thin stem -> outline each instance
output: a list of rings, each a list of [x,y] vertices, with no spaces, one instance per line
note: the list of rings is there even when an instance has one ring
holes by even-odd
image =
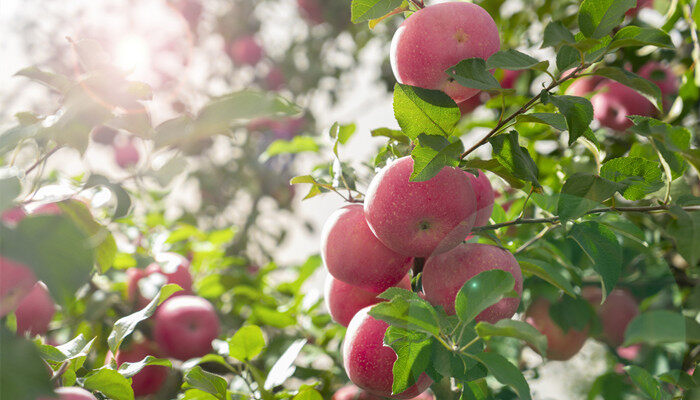
[[[541,230],[539,233],[522,245],[517,249],[516,248],[515,254],[517,254],[523,251],[528,247],[543,237],[549,232],[554,229],[562,225],[558,224],[553,224],[555,225],[550,225]]]
[[[460,353],[464,351],[471,346],[480,340],[481,338],[477,336],[469,342],[459,349],[459,351]]]
[[[649,144],[650,143],[654,149],[658,156],[663,169],[667,179],[667,184],[666,191],[664,197],[663,203],[668,204],[670,199],[671,187],[673,179],[670,167],[657,147],[654,140],[650,140]]]
[[[425,8],[425,6],[422,0],[421,1],[415,0],[411,0],[409,1],[419,9],[421,9]]]
[[[45,161],[52,155],[61,147],[60,145],[56,145],[55,147],[51,149],[51,150],[41,157],[32,165],[25,171],[25,175],[28,174]]]

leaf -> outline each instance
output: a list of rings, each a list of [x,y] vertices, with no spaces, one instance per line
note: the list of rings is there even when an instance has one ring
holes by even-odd
[[[622,68],[609,66],[598,68],[592,72],[595,75],[605,77],[611,79],[631,88],[643,95],[647,96],[655,100],[657,107],[661,108],[663,101],[661,90],[656,84],[632,72]]]
[[[132,333],[138,323],[150,317],[155,311],[158,305],[165,301],[169,296],[178,291],[182,291],[181,287],[175,284],[166,284],[160,288],[158,293],[145,308],[122,318],[116,321],[108,338],[108,345],[112,353],[116,353],[124,339]]]
[[[683,157],[690,147],[692,134],[688,129],[680,126],[674,126],[650,117],[632,116],[628,118],[635,124],[628,130],[640,135],[649,137],[660,154],[660,156],[667,164],[671,170],[671,175],[674,180],[683,175],[687,166]]]
[[[667,310],[653,310],[638,315],[629,323],[625,331],[625,337],[624,346],[628,346],[633,344],[642,343],[653,345],[669,343],[677,343],[690,341],[697,342],[697,338],[694,331],[697,327],[697,322],[691,319],[685,317],[679,313]]]
[[[88,341],[82,334],[80,334],[68,342],[58,346],[54,346],[43,344],[37,345],[43,359],[55,363],[62,363],[77,358],[87,356],[91,348],[95,338]]]
[[[516,117],[516,121],[519,123],[534,123],[545,124],[553,127],[558,130],[563,131],[567,130],[567,122],[565,118],[562,114],[556,113],[530,113],[528,114],[522,114]]]
[[[262,155],[263,160],[282,154],[296,154],[304,152],[319,152],[319,146],[315,138],[308,136],[296,136],[291,140],[278,139],[271,143]]]
[[[370,131],[372,137],[377,137],[381,136],[389,138],[389,139],[400,143],[409,144],[410,140],[403,132],[399,130],[395,130],[387,128],[380,128]]]
[[[540,355],[546,356],[547,338],[531,325],[525,322],[511,319],[504,319],[492,324],[482,321],[476,325],[476,331],[480,338],[488,339],[493,336],[510,337],[523,340],[534,347]]]
[[[594,114],[592,105],[588,99],[581,97],[565,95],[560,96],[552,95],[542,95],[543,104],[554,104],[564,116],[566,121],[567,127],[569,131],[569,145],[572,145],[578,137],[585,135],[590,128],[590,123],[592,122]]]
[[[675,48],[669,35],[661,29],[628,25],[616,32],[609,46],[609,50],[613,50],[618,48],[636,46],[642,46],[651,45],[663,48]]]
[[[34,344],[30,341],[16,335],[8,330],[3,323],[0,327],[0,348],[2,352],[0,356],[0,399],[25,399],[29,400],[44,397],[49,398],[53,393],[53,385],[49,380],[50,376],[47,372],[46,365],[42,360]]]
[[[518,178],[530,182],[536,187],[540,187],[538,179],[539,171],[535,163],[526,148],[519,146],[518,132],[512,131],[507,134],[502,134],[492,137],[489,141],[493,148],[493,154],[503,167],[513,175]]]
[[[187,371],[184,377],[184,381],[191,386],[210,394],[221,400],[227,400],[227,383],[225,379],[215,374],[205,371],[198,365]]]
[[[487,69],[486,62],[481,58],[470,58],[461,61],[457,64],[447,69],[446,73],[459,84],[464,87],[482,90],[499,90],[501,87],[498,81]]]
[[[306,339],[296,339],[277,360],[270,370],[264,384],[264,389],[268,390],[272,390],[273,388],[283,384],[287,379],[293,375],[296,369],[293,364],[307,341]]]
[[[228,341],[230,356],[243,362],[247,362],[253,359],[262,351],[265,346],[265,342],[261,328],[255,325],[248,325],[240,328]]]
[[[320,393],[316,390],[310,387],[304,387],[299,390],[299,392],[294,396],[293,400],[324,400]]]
[[[0,211],[3,211],[13,206],[14,201],[21,192],[21,185],[19,177],[20,171],[15,168],[0,168]]]
[[[696,265],[700,259],[700,226],[700,212],[687,212],[680,207],[675,205],[670,207],[670,212],[674,219],[668,225],[666,229],[667,234],[673,238],[676,244],[677,250],[690,265]]]
[[[331,139],[336,139],[337,143],[344,144],[349,140],[356,131],[356,126],[354,123],[345,125],[341,125],[336,122],[332,126],[329,132]]]
[[[569,45],[563,45],[558,51],[556,55],[556,63],[558,71],[565,71],[569,69],[579,65],[581,62],[581,56],[579,51],[573,47]]]
[[[562,330],[565,333],[572,329],[579,331],[584,331],[586,327],[591,325],[595,318],[595,312],[590,303],[584,299],[579,297],[572,298],[570,297],[563,297],[558,301],[553,303],[549,309],[549,313],[550,317]]]
[[[455,308],[456,314],[463,323],[469,323],[480,313],[489,307],[495,304],[513,290],[515,283],[513,276],[508,272],[497,269],[482,272],[469,279],[462,287],[456,295],[455,304]]]
[[[529,386],[523,375],[517,367],[512,364],[505,358],[498,353],[490,352],[483,352],[470,356],[485,366],[494,377],[501,383],[509,386],[513,388],[521,400],[531,400],[531,395]]]
[[[558,265],[553,265],[547,261],[519,256],[515,256],[523,272],[534,275],[542,279],[565,292],[568,296],[575,297],[574,290],[568,279],[563,276],[559,271],[563,268]]]
[[[516,189],[520,189],[524,186],[523,182],[509,171],[496,159],[485,160],[475,159],[468,160],[462,160],[459,167],[464,170],[472,168],[475,169],[486,170],[492,172],[502,178],[512,187]]]
[[[581,4],[578,17],[579,27],[581,31],[586,37],[601,38],[609,34],[615,27],[619,25],[627,11],[636,5],[636,0],[584,0]]]
[[[134,400],[134,393],[129,380],[116,371],[108,368],[103,368],[92,372],[87,376],[83,382],[83,386],[87,389],[93,391],[98,391],[102,393],[108,398],[116,400]]]
[[[549,47],[558,47],[563,44],[571,44],[575,43],[575,38],[573,34],[565,27],[561,21],[551,21],[545,28],[543,38],[542,48]]]
[[[351,21],[354,23],[358,23],[368,21],[382,17],[403,4],[403,0],[353,0],[351,3]]]
[[[105,187],[110,190],[116,201],[114,213],[112,216],[113,219],[118,219],[125,216],[129,213],[131,206],[131,199],[129,193],[118,183],[110,181],[107,177],[97,174],[92,174],[87,180],[84,186],[84,190],[92,187],[101,186]]]
[[[629,365],[624,368],[634,384],[649,398],[656,400],[666,400],[671,398],[671,396],[654,377],[642,368],[633,365]]]
[[[532,69],[545,71],[549,65],[549,61],[540,61],[528,55],[513,49],[506,50],[501,50],[490,56],[486,62],[486,69],[492,69],[499,68],[507,70],[521,70]]]
[[[390,288],[378,297],[392,300],[377,304],[369,311],[369,315],[377,319],[383,320],[393,326],[439,336],[440,332],[439,327],[439,322],[437,314],[433,307],[426,301],[420,298],[414,293],[404,289]]]
[[[621,157],[607,161],[601,168],[601,177],[614,182],[622,182],[626,184],[626,188],[621,193],[624,198],[632,201],[641,200],[647,195],[656,191],[663,187],[663,182],[661,170],[661,166],[657,163],[638,157]]]
[[[44,71],[35,66],[25,68],[15,73],[15,76],[23,76],[38,82],[60,93],[65,94],[74,84],[69,78],[63,75]]]
[[[390,326],[387,330],[384,339],[384,343],[392,348],[398,356],[392,367],[393,377],[392,393],[396,394],[403,392],[415,383],[428,366],[430,362],[431,358],[433,343],[430,337],[423,333],[419,333],[399,328],[395,326]]]
[[[584,173],[576,173],[568,177],[562,188],[558,199],[557,213],[561,219],[566,220],[574,219],[584,215],[604,201],[611,197],[619,190],[623,190],[625,186],[619,183],[614,182],[596,175]]]
[[[95,249],[96,262],[99,268],[102,273],[106,272],[112,265],[116,256],[117,248],[114,238],[107,228],[98,223],[92,215],[86,204],[80,201],[72,199],[56,203],[66,215],[70,216],[74,223],[85,231],[89,236],[89,240],[96,246]]]
[[[658,379],[663,382],[666,382],[686,390],[694,388],[698,386],[693,376],[689,375],[687,372],[679,370],[671,370],[658,376]]]
[[[404,133],[411,139],[416,139],[421,134],[443,136],[448,137],[453,133],[455,126],[462,116],[455,102],[442,91],[425,89],[401,84],[396,84],[394,88],[393,107],[395,117]]]
[[[147,366],[162,366],[172,368],[172,364],[170,360],[166,359],[157,358],[149,355],[145,357],[141,360],[136,362],[124,362],[119,366],[118,371],[121,375],[127,378],[131,378],[138,373]]]
[[[588,221],[579,224],[575,224],[571,230],[569,235],[581,248],[587,256],[593,263],[593,268],[600,276],[603,289],[603,300],[612,291],[620,276],[622,265],[622,249],[615,235],[610,229],[599,223],[592,221]]]
[[[427,181],[439,173],[446,166],[458,167],[461,159],[461,155],[464,150],[464,147],[460,139],[452,136],[449,140],[441,136],[436,136],[421,134],[418,137],[419,144],[415,147],[411,153],[414,163],[414,168],[409,180],[413,182]]]

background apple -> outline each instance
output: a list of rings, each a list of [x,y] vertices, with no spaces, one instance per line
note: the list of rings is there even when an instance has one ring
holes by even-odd
[[[143,270],[134,267],[127,270],[127,293],[130,301],[135,301],[137,306],[144,307],[149,303],[163,285],[168,284],[178,284],[183,290],[175,293],[171,296],[187,295],[192,293],[192,276],[189,270],[190,262],[184,257],[175,253],[164,253],[159,254],[156,261]]]
[[[168,372],[168,368],[163,366],[149,365],[144,368],[131,378],[132,382],[131,386],[136,396],[143,396],[156,393],[166,380]],[[132,343],[125,349],[123,345],[117,352],[115,357],[109,351],[105,363],[107,366],[113,358],[117,365],[120,366],[125,362],[131,363],[141,361],[147,356],[160,357],[158,348],[155,343],[148,340]]]
[[[154,338],[159,347],[168,356],[182,360],[203,356],[211,351],[212,347],[211,343],[219,334],[219,319],[213,306],[207,300],[194,296],[187,295],[170,298],[156,310],[154,329]]]
[[[489,179],[484,172],[479,170],[478,173],[478,177],[469,172],[465,172],[470,181],[476,197],[476,216],[474,224],[474,227],[477,227],[487,225],[492,214],[494,205],[495,193]]]
[[[28,334],[32,336],[45,334],[52,319],[55,313],[56,306],[50,295],[47,286],[42,282],[37,282],[26,296],[20,302],[15,312],[17,323],[17,333],[23,335]]]
[[[5,224],[9,226],[14,226],[17,224],[27,215],[24,209],[20,206],[16,206],[3,211],[0,215],[0,221]]]
[[[86,390],[78,387],[61,387],[54,390],[58,397],[48,398],[43,398],[37,400],[40,400],[97,400],[96,397]]]
[[[94,142],[99,143],[105,145],[112,145],[118,133],[119,132],[115,129],[104,125],[100,125],[92,130],[91,137]]]
[[[37,281],[37,278],[32,270],[27,265],[0,255],[0,318],[15,310],[24,296],[30,292]]]
[[[319,0],[297,0],[297,5],[300,11],[300,13],[305,19],[309,23],[313,25],[317,25],[324,22],[322,4]]]
[[[601,320],[603,331],[601,336],[601,340],[613,347],[620,346],[624,341],[624,337],[625,331],[628,325],[639,313],[639,307],[636,300],[627,290],[621,289],[614,289],[606,298],[604,303],[600,304],[602,297],[602,292],[600,288],[595,286],[586,286],[582,291],[582,296],[592,304]]]
[[[653,104],[647,99],[636,91],[620,83],[612,81],[607,81],[602,83],[596,88],[599,92],[592,96],[591,100],[594,110],[594,117],[601,125],[617,131],[624,131],[632,126],[632,122],[627,117],[633,115],[648,116],[652,116],[656,115],[657,111]]]
[[[229,55],[235,64],[256,66],[263,56],[263,49],[257,42],[254,36],[245,36],[236,39],[230,44]]]
[[[335,322],[347,327],[354,315],[360,310],[366,307],[385,300],[378,298],[378,293],[367,291],[359,287],[348,284],[338,280],[328,275],[325,282],[324,297],[326,306],[331,316]],[[403,289],[411,290],[410,276],[407,275],[395,286]]]
[[[137,164],[140,158],[139,153],[132,139],[126,140],[126,142],[118,144],[114,144],[114,151],[115,161],[118,166],[124,169],[131,167]]]
[[[585,343],[588,336],[588,327],[582,331],[578,331],[572,328],[565,332],[550,316],[550,310],[551,304],[549,300],[542,297],[533,301],[526,313],[526,321],[547,337],[547,358],[551,360],[564,361],[569,359],[579,352]]]

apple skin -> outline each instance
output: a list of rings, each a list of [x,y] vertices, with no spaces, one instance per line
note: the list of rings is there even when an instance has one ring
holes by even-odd
[[[132,388],[136,396],[143,396],[156,393],[166,380],[168,372],[168,368],[163,366],[150,365],[145,367],[138,373],[132,377]],[[106,366],[114,359],[118,367],[125,362],[131,363],[140,361],[149,356],[160,357],[156,344],[147,340],[136,343],[132,343],[128,348],[117,350],[116,357],[109,351],[105,361]]]
[[[462,170],[452,167],[444,167],[436,176],[425,182],[410,182],[409,178],[413,169],[413,158],[403,157],[386,166],[373,178],[367,191],[364,206],[365,217],[372,231],[386,246],[403,255],[414,257],[428,257],[435,253],[448,251],[460,243],[472,229],[476,216],[476,197],[469,178]]]
[[[562,361],[568,360],[580,351],[588,337],[588,327],[582,331],[578,331],[571,328],[565,333],[551,318],[549,312],[551,304],[546,298],[538,298],[531,304],[526,313],[526,322],[530,324],[547,337],[547,358],[551,360]]]
[[[99,143],[105,145],[111,145],[113,144],[118,132],[116,129],[103,125],[94,128],[91,133],[91,137],[94,142]]]
[[[207,300],[195,296],[185,295],[171,298],[167,300],[156,311],[153,335],[156,342],[166,355],[181,360],[185,360],[205,355],[211,351],[212,347],[211,342],[218,336],[220,325],[218,317],[214,308]]]
[[[594,118],[599,121],[601,125],[620,132],[625,131],[634,124],[627,117],[632,115],[651,116],[656,116],[656,109],[652,103],[643,96],[634,90],[620,83],[612,81],[608,81],[601,83],[596,89],[600,91],[592,96],[591,100],[594,110]]]
[[[15,312],[17,323],[17,333],[23,335],[28,333],[30,336],[43,335],[47,332],[49,324],[55,313],[56,306],[50,295],[47,286],[42,282],[37,282],[26,296],[22,299]]]
[[[434,381],[424,373],[419,376],[416,383],[400,394],[392,395],[393,374],[392,369],[397,356],[393,349],[384,345],[383,340],[389,325],[385,322],[371,317],[368,313],[371,308],[370,306],[359,311],[353,318],[348,327],[343,345],[343,356],[345,371],[352,382],[359,387],[375,395],[398,399],[409,399],[417,396],[426,390]]]
[[[32,270],[26,265],[20,262],[1,256],[0,257],[0,317],[3,317],[16,309],[23,298],[30,292],[37,281],[36,277]]]
[[[336,391],[331,400],[384,400],[387,398],[373,395],[367,392],[366,392],[354,385],[350,384],[343,387]],[[425,391],[411,400],[436,400],[432,393]]]
[[[513,89],[517,80],[522,74],[525,71],[521,70],[503,70],[503,76],[500,81],[501,87],[505,89]]]
[[[500,269],[510,273],[515,281],[514,289],[520,296],[513,298],[503,298],[499,302],[484,310],[476,317],[476,321],[483,321],[494,323],[502,319],[511,318],[517,310],[522,292],[523,282],[521,268],[511,253],[496,246],[476,243],[463,243],[447,253],[435,255],[427,259],[423,271],[422,283],[426,298],[431,304],[442,306],[448,314],[455,315],[454,303],[458,292],[469,279],[486,270]]]
[[[263,50],[256,40],[253,36],[246,36],[235,39],[230,45],[229,54],[235,64],[254,66],[260,62],[263,56]]]
[[[31,212],[32,215],[59,215],[63,213],[63,211],[58,204],[54,203],[48,203],[42,205]]]
[[[360,310],[364,308],[386,300],[378,298],[378,294],[374,292],[370,292],[358,287],[343,282],[336,279],[329,275],[326,279],[324,287],[324,297],[326,306],[333,320],[343,326],[347,327],[354,315]],[[407,275],[395,286],[404,289],[411,290],[410,277]]]
[[[325,223],[321,235],[321,256],[330,274],[335,278],[348,284],[359,287],[370,292],[379,293],[396,284],[404,277],[410,268],[409,257],[397,253],[385,246],[374,236],[367,223],[362,205],[358,204],[352,204],[343,207],[332,214]]]
[[[0,221],[5,224],[11,226],[15,226],[27,215],[24,209],[20,206],[16,206],[2,212],[0,215]]]
[[[476,95],[480,90],[464,87],[449,78],[445,70],[468,58],[479,58],[486,59],[500,50],[500,39],[497,26],[487,11],[475,4],[462,2],[449,2],[432,5],[418,11],[405,20],[396,32],[392,40],[390,59],[395,78],[399,83],[430,89],[441,90],[458,103]]]
[[[678,77],[673,72],[669,66],[655,61],[650,61],[643,66],[637,73],[644,78],[649,80],[657,85],[660,89],[662,94],[664,109],[668,109],[672,102],[673,97],[678,94],[679,86],[680,85]],[[663,74],[663,79],[658,79],[657,74]]]
[[[96,397],[86,390],[78,387],[60,387],[55,390],[57,397],[45,398],[47,397],[36,399],[39,400],[57,400],[55,399],[64,400],[97,400]]]
[[[478,227],[487,225],[493,211],[495,197],[495,193],[491,184],[487,176],[480,169],[478,172],[478,177],[466,171],[465,172],[470,181],[476,197],[476,216],[474,224],[474,227]]]
[[[471,113],[483,103],[481,99],[481,93],[479,93],[457,104],[459,108],[461,115],[464,116]]]
[[[321,5],[318,0],[297,0],[297,5],[299,9],[301,14],[306,21],[312,25],[318,25],[324,22],[323,14],[322,10]]]
[[[642,8],[652,8],[654,0],[637,0],[637,6],[632,8],[627,11],[625,15],[632,17],[636,16]]]
[[[596,90],[597,86],[604,81],[604,77],[594,76],[587,76],[578,78],[572,82],[566,90],[565,94],[573,96],[584,97],[589,94]],[[568,71],[563,74],[567,75],[572,71]]]
[[[125,143],[121,144],[115,144],[113,148],[114,148],[114,155],[116,164],[121,168],[124,169],[134,166],[138,163],[140,158],[139,153],[133,142],[130,140]]]
[[[169,263],[167,273],[159,263],[152,263],[144,270],[137,268],[130,268],[126,271],[127,277],[127,289],[128,299],[135,302],[140,307],[145,307],[152,299],[145,296],[141,293],[139,286],[139,281],[154,274],[161,274],[165,279],[164,284],[178,284],[183,290],[175,293],[170,297],[193,294],[192,289],[193,280],[189,270],[189,261],[184,257],[178,254],[172,253],[168,253]]]
[[[628,325],[639,313],[639,309],[638,304],[634,297],[626,290],[622,289],[614,289],[606,298],[605,303],[600,304],[602,297],[602,292],[600,288],[595,286],[585,286],[582,291],[582,297],[591,303],[595,309],[601,321],[603,330],[600,339],[605,343],[613,347],[619,347],[624,341],[624,337],[625,331]]]
[[[277,67],[272,67],[265,77],[264,81],[266,89],[273,91],[278,91],[284,87],[286,83],[286,78],[283,70]]]
[[[623,347],[619,346],[616,350],[619,356],[624,359],[631,361],[633,361],[638,358],[640,352],[641,352],[642,347],[640,344],[638,344]]]

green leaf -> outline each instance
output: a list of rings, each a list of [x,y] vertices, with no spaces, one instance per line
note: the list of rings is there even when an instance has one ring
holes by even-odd
[[[55,363],[62,363],[77,358],[87,356],[95,339],[95,337],[89,341],[81,334],[80,334],[70,341],[61,345],[55,347],[47,344],[43,344],[37,345],[43,359]]]
[[[299,392],[294,396],[293,400],[323,400],[322,395],[316,390],[310,387],[304,387],[299,390]]]
[[[456,314],[463,323],[469,323],[480,313],[487,308],[495,304],[513,290],[515,283],[513,276],[508,272],[497,269],[482,272],[469,279],[457,293],[455,301],[455,308]]]
[[[519,369],[498,353],[490,352],[483,352],[471,356],[485,366],[494,377],[501,383],[509,386],[515,390],[521,400],[531,400],[531,395],[529,386],[523,375]]]
[[[21,184],[18,176],[20,172],[14,168],[2,168],[0,171],[0,211],[3,211],[13,206],[14,201],[21,192]]]
[[[110,191],[116,200],[116,204],[114,213],[112,217],[114,220],[125,216],[129,213],[131,206],[131,199],[129,193],[118,183],[113,182],[104,176],[97,174],[92,174],[88,179],[84,186],[84,190],[92,187],[101,186],[105,187],[110,190]]]
[[[658,379],[663,382],[666,382],[686,390],[698,387],[698,385],[693,376],[689,375],[687,372],[679,370],[671,370],[658,376]]]
[[[308,341],[305,339],[297,339],[289,346],[270,369],[263,386],[265,390],[271,390],[276,387],[283,384],[287,379],[293,375],[296,369],[294,365],[293,365],[297,357]]]
[[[519,256],[515,256],[523,272],[534,275],[542,279],[565,292],[568,296],[575,297],[574,290],[568,279],[561,274],[562,267],[558,265],[553,265],[547,261]]]
[[[131,378],[138,373],[147,366],[162,366],[172,368],[172,364],[170,360],[166,359],[157,358],[149,355],[145,357],[141,360],[136,362],[124,362],[119,366],[118,371],[121,375],[127,378]]]
[[[372,307],[368,314],[375,318],[382,320],[396,327],[427,333],[436,336],[440,334],[438,317],[434,308],[426,301],[422,299],[412,292],[404,289],[394,288],[390,288],[378,297],[392,300],[380,303]]]
[[[490,171],[502,178],[513,188],[518,189],[524,187],[523,182],[509,171],[496,159],[485,160],[475,159],[468,160],[463,160],[460,164],[460,168],[465,170],[470,168]]]
[[[138,323],[150,317],[155,311],[158,305],[159,305],[175,292],[183,290],[181,287],[175,284],[166,284],[160,289],[158,293],[145,308],[127,316],[123,317],[116,321],[112,330],[108,338],[108,346],[113,353],[116,353],[124,339],[132,333]]]
[[[676,244],[677,250],[690,265],[696,265],[700,259],[700,212],[696,211],[692,212],[687,212],[680,207],[674,205],[669,209],[673,219],[667,226],[666,229],[667,234],[673,238]]]
[[[99,102],[94,94],[85,92],[81,87],[70,91],[65,97],[62,109],[57,113],[58,118],[52,119],[52,123],[44,128],[42,134],[54,140],[58,145],[71,147],[83,154],[88,146],[90,133],[94,127],[104,124],[112,115],[108,105],[103,102]]]
[[[579,224],[575,224],[571,230],[569,235],[581,248],[587,256],[593,263],[593,268],[600,276],[603,289],[603,300],[612,291],[620,276],[622,267],[622,249],[615,235],[610,229],[603,225],[594,221],[588,221]]]
[[[243,362],[248,362],[257,356],[263,349],[265,345],[265,342],[261,328],[255,325],[248,325],[240,328],[228,341],[230,356]]]
[[[405,144],[409,144],[410,140],[403,132],[399,130],[395,130],[387,128],[379,128],[373,130],[370,132],[372,137],[378,137],[382,136],[394,141]]]
[[[31,400],[43,397],[50,397],[53,393],[53,384],[49,381],[50,375],[46,369],[46,365],[42,360],[34,344],[30,341],[20,337],[9,331],[3,323],[0,327],[0,370],[0,398],[5,399]]]
[[[574,219],[584,215],[589,211],[598,206],[604,201],[613,196],[617,191],[626,188],[622,184],[614,182],[596,175],[584,173],[576,173],[568,177],[561,190],[558,201],[557,214],[564,220]]]
[[[655,345],[669,343],[677,343],[689,341],[697,342],[694,331],[697,327],[697,322],[691,319],[685,317],[679,313],[667,310],[653,310],[638,315],[629,323],[625,331],[625,337],[624,346],[640,343]]]
[[[399,328],[395,326],[390,326],[387,330],[384,339],[384,343],[392,348],[397,353],[397,358],[392,367],[393,377],[392,393],[396,394],[403,392],[415,383],[428,366],[430,362],[432,352],[433,342],[429,336],[425,334]]]
[[[489,141],[493,148],[493,155],[508,172],[520,179],[531,182],[536,187],[540,187],[538,179],[539,171],[535,163],[526,148],[519,145],[518,133],[514,130],[507,134],[502,134],[492,137]]]
[[[525,322],[511,319],[503,319],[494,324],[482,321],[476,325],[476,331],[480,338],[488,339],[493,336],[510,337],[523,340],[534,347],[540,355],[546,356],[547,338],[531,325]]]
[[[262,159],[264,160],[280,154],[296,154],[304,152],[319,152],[319,145],[314,137],[306,136],[296,136],[291,140],[278,139],[271,143],[263,154]]]
[[[641,46],[651,45],[663,48],[675,48],[670,37],[667,33],[662,30],[655,28],[634,26],[630,25],[624,27],[614,34],[612,41],[609,46],[609,50],[613,50],[622,47]]]
[[[389,13],[398,7],[403,3],[403,0],[353,0],[351,3],[351,21],[354,23],[364,22],[379,18]]]
[[[60,208],[66,215],[70,216],[74,223],[85,231],[89,235],[91,242],[95,244],[96,263],[102,273],[106,272],[112,265],[116,256],[117,248],[116,243],[111,233],[103,226],[96,221],[92,215],[86,204],[80,201],[71,199],[71,200],[62,201],[57,203]]]
[[[575,48],[569,45],[563,45],[558,51],[556,55],[556,63],[558,71],[565,71],[576,66],[578,66],[581,62],[581,56],[579,51]]]
[[[660,154],[661,158],[666,162],[670,169],[672,177],[674,180],[682,176],[686,169],[687,165],[683,157],[690,147],[692,134],[688,129],[680,126],[674,126],[650,117],[632,116],[630,118],[634,124],[629,130],[640,135],[649,137]]]
[[[409,180],[414,182],[427,181],[439,173],[446,166],[458,167],[461,160],[461,155],[464,150],[464,147],[460,139],[452,136],[449,140],[441,136],[436,136],[421,134],[418,137],[418,144],[411,153],[414,163],[414,168]]]
[[[425,89],[401,84],[396,84],[394,88],[393,106],[395,117],[404,133],[411,139],[416,139],[421,134],[443,136],[448,137],[453,133],[455,126],[462,116],[455,102],[442,91]]]
[[[344,144],[349,140],[356,131],[356,126],[354,123],[345,125],[340,125],[339,123],[335,122],[329,131],[329,135],[332,139],[336,139],[337,143]]]
[[[44,85],[63,94],[67,93],[68,91],[74,84],[69,78],[63,75],[44,71],[35,66],[25,68],[15,73],[15,76],[23,76],[43,84]]]
[[[624,368],[634,384],[649,398],[655,400],[667,400],[671,398],[671,396],[655,378],[644,369],[633,365],[629,365]]]
[[[627,11],[636,5],[636,0],[584,0],[581,5],[578,17],[580,31],[587,37],[601,38],[609,34],[615,27],[619,25]]]
[[[595,317],[595,312],[590,303],[584,299],[579,297],[572,298],[570,297],[563,297],[552,304],[549,310],[550,317],[565,333],[572,329],[579,331],[585,330],[591,323]]]
[[[205,371],[198,365],[187,371],[184,377],[184,381],[189,385],[212,395],[221,400],[227,400],[227,383],[225,379],[215,374]]]
[[[447,69],[445,72],[459,84],[464,87],[482,90],[499,90],[501,87],[498,81],[488,70],[486,65],[486,61],[480,58],[471,58],[460,61],[458,64]]]
[[[98,391],[102,393],[108,398],[116,400],[134,400],[134,394],[130,380],[121,375],[120,373],[114,370],[106,368],[102,368],[92,372],[87,376],[83,382],[83,386],[87,389],[93,391]]]
[[[601,168],[601,177],[614,182],[621,182],[626,184],[626,188],[621,192],[624,198],[632,201],[641,200],[647,195],[656,191],[663,187],[663,182],[661,168],[660,164],[638,157],[621,157],[607,161]]]
[[[534,123],[545,124],[551,126],[560,131],[564,131],[568,129],[567,126],[567,122],[565,118],[562,114],[556,113],[531,113],[527,114],[522,114],[516,117],[516,121],[519,123]]]
[[[593,107],[588,99],[581,97],[565,95],[560,96],[552,95],[543,95],[542,100],[544,104],[554,104],[564,116],[566,121],[567,127],[569,131],[569,145],[572,145],[578,137],[585,135],[590,128],[590,124],[593,119]]]
[[[509,70],[521,70],[532,69],[545,71],[549,65],[549,61],[540,61],[528,55],[513,49],[506,50],[502,50],[490,56],[486,62],[486,69],[490,69],[499,68]]]
[[[559,21],[551,21],[545,28],[543,38],[542,48],[549,47],[558,47],[563,44],[571,44],[575,43],[575,37],[563,23]]]
[[[611,79],[631,88],[643,95],[652,98],[660,109],[663,102],[662,94],[660,88],[654,83],[632,72],[622,68],[609,66],[596,69],[592,72],[593,74]]]

